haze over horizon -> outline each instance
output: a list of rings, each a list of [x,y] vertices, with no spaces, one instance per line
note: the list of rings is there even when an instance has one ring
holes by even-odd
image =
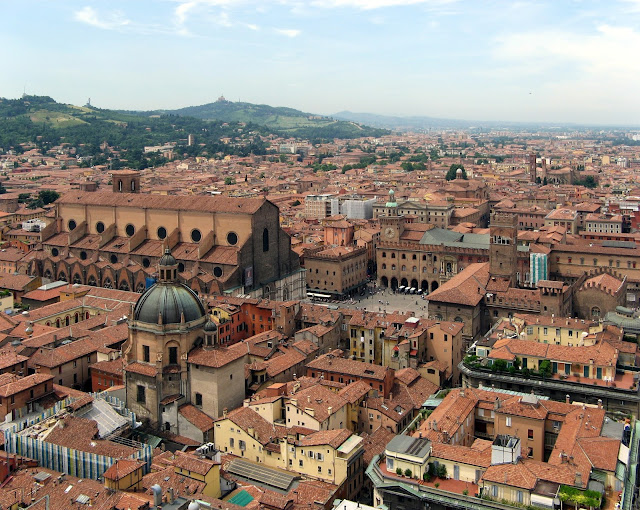
[[[3,68],[0,78],[0,97],[19,97],[22,93],[48,95],[61,102],[83,105],[90,96],[93,105],[103,108],[144,110],[177,108],[213,102],[221,93],[228,99],[288,107],[328,115],[344,110],[402,116],[415,115],[474,120],[633,125],[640,124],[640,102],[637,91],[640,63],[636,54],[640,44],[640,0],[529,1],[411,0],[155,0],[100,2],[64,0],[51,2],[3,1],[6,22],[0,34]]]

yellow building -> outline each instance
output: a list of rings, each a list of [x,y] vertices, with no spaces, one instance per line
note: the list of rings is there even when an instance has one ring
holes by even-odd
[[[602,323],[562,317],[552,317],[537,315],[515,314],[511,322],[516,326],[521,339],[543,343],[567,346],[585,346],[594,345],[596,338],[594,335],[603,331],[603,327]]]
[[[220,479],[220,462],[205,458],[201,458],[177,450],[173,463],[175,473],[206,484],[202,492],[206,496],[213,498],[221,498]]]
[[[106,470],[103,474],[106,488],[114,490],[125,491],[136,491],[140,489],[143,476],[145,463],[143,461],[132,459],[119,459]]]
[[[363,468],[362,453],[363,455],[362,438],[345,429],[317,431],[308,430],[307,435],[300,426],[296,430],[281,426],[274,426],[253,410],[242,406],[216,421],[214,436],[216,447],[223,452],[274,468],[296,472],[305,477],[320,480],[340,486]]]
[[[428,465],[427,461],[430,456],[432,448],[431,441],[424,439],[401,435],[397,435],[388,443],[385,450],[386,464],[386,469],[391,473],[401,474],[411,478],[423,479],[424,474],[428,472]]]

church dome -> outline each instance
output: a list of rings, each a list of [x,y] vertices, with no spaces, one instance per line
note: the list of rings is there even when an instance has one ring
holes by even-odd
[[[204,331],[209,332],[213,332],[217,331],[218,327],[216,323],[210,319],[206,322],[206,323],[204,327]]]
[[[200,319],[206,315],[205,309],[196,293],[185,285],[178,283],[157,283],[150,288],[139,298],[134,309],[134,320],[151,324],[181,324],[183,314],[185,322],[191,322]],[[161,313],[162,320],[158,321]]]

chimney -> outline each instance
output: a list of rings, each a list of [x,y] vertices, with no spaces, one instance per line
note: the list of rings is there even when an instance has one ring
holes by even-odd
[[[574,485],[577,487],[583,488],[581,487],[583,486],[582,479],[582,475],[580,471],[576,471],[575,477],[575,481]]]
[[[223,418],[226,418],[227,416],[228,410],[225,406],[225,408],[223,408]]]
[[[598,399],[597,403],[598,405],[598,409],[602,409],[603,408],[603,404],[602,399]]]
[[[311,399],[310,395],[307,395],[307,399],[308,403],[311,403]]]
[[[464,398],[465,396],[465,392],[463,387],[460,391],[460,392],[459,396]]]
[[[500,402],[498,397],[496,397],[494,403],[494,410],[498,410],[500,407]]]
[[[169,487],[168,491],[169,495],[169,500],[170,504],[173,504],[174,502],[174,491],[173,487]]]
[[[332,411],[333,407],[331,406],[330,405],[327,409],[328,415],[331,415],[332,413]]]
[[[570,396],[571,395],[567,394],[565,396],[565,403],[570,404]]]
[[[162,489],[160,485],[156,484],[154,484],[151,488],[153,495],[154,506],[158,508],[162,506]]]

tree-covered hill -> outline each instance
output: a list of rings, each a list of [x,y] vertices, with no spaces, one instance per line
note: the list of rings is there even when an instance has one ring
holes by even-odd
[[[350,121],[340,120],[329,117],[306,113],[292,108],[228,101],[221,98],[216,102],[198,106],[192,106],[176,110],[167,111],[167,113],[190,116],[206,120],[223,120],[229,122],[249,122],[265,126],[271,130],[285,135],[303,138],[322,138],[326,139],[341,138],[355,138],[373,136],[381,136],[390,132],[385,129],[373,128]]]
[[[148,164],[148,159],[142,155],[145,146],[154,146],[175,142],[177,153],[192,156],[204,153],[211,155],[220,153],[242,155],[266,153],[266,147],[258,135],[266,135],[270,132],[262,126],[239,123],[211,122],[189,117],[170,114],[156,115],[142,115],[95,108],[61,104],[46,96],[26,96],[19,99],[0,99],[0,149],[5,150],[12,149],[20,153],[22,143],[32,143],[44,151],[64,143],[76,148],[78,156],[96,158],[91,163],[98,164],[114,159],[114,154],[105,153],[104,143],[117,152],[115,166],[121,163],[134,167]],[[189,134],[194,134],[196,144],[188,148],[187,139]],[[230,139],[231,143],[222,143],[221,138]]]

